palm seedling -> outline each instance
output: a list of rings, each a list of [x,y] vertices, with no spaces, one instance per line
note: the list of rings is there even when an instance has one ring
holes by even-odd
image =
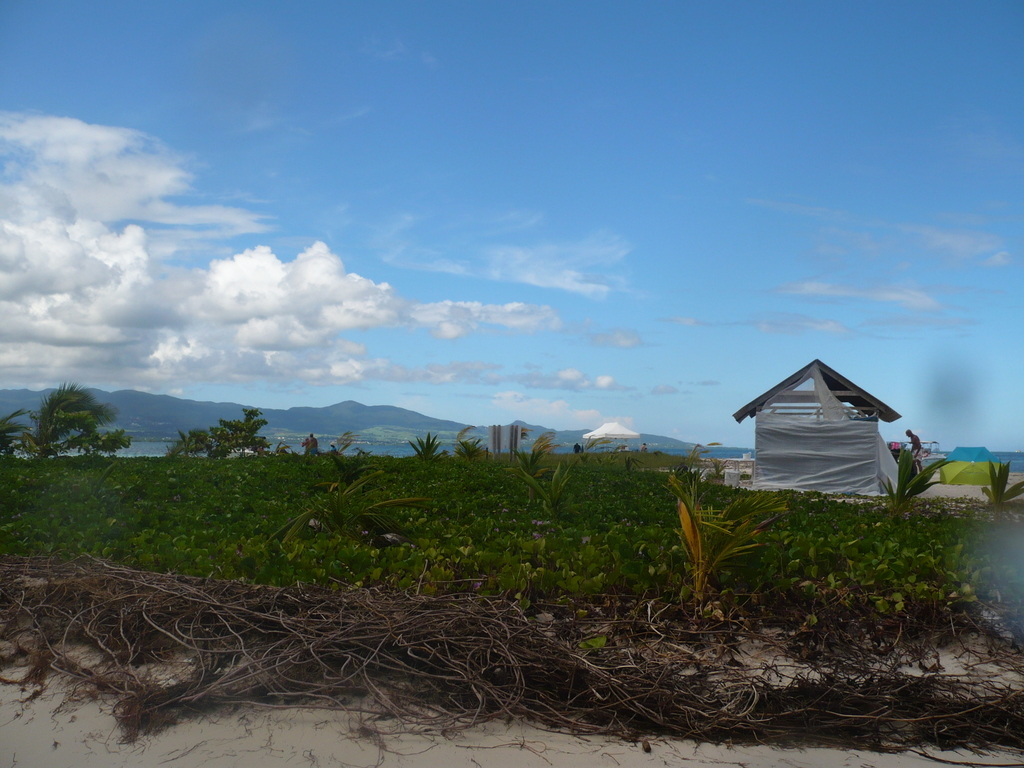
[[[939,469],[949,463],[945,459],[926,465],[921,471],[915,474],[914,458],[911,452],[906,450],[901,450],[899,456],[896,486],[894,486],[889,478],[885,480],[884,487],[886,494],[885,509],[894,517],[908,512],[913,508],[917,497],[932,486],[938,484],[938,480],[932,479]]]
[[[544,512],[553,517],[568,512],[571,507],[571,501],[567,492],[567,485],[571,474],[572,464],[565,462],[559,462],[548,483],[542,483],[539,478],[530,474],[520,466],[512,469],[529,488],[531,499],[535,497],[540,498]]]
[[[324,499],[290,520],[274,533],[275,538],[286,542],[307,531],[314,530],[358,540],[364,535],[402,534],[401,525],[387,510],[398,508],[424,508],[431,499],[419,497],[373,500],[374,482],[385,473],[379,470],[368,474],[364,474],[348,483],[343,479],[336,482],[320,484],[327,487],[327,495]]]
[[[761,545],[757,538],[765,530],[786,510],[785,502],[772,493],[743,493],[721,510],[704,509],[694,491],[700,492],[699,472],[690,471],[689,477],[669,476],[669,487],[676,496],[682,543],[686,551],[693,595],[698,602],[703,602],[721,570]]]
[[[439,459],[442,455],[440,444],[440,440],[435,436],[428,432],[425,438],[415,438],[415,442],[408,441],[414,452],[417,458],[426,461],[431,461]]]
[[[512,454],[518,466],[508,469],[510,471],[527,475],[538,480],[548,473],[552,472],[552,468],[544,465],[549,454],[557,447],[553,442],[554,433],[548,432],[541,435],[534,441],[530,451],[518,450]],[[529,499],[534,500],[536,491],[533,486],[529,486]]]
[[[1007,502],[1024,494],[1024,480],[1008,487],[1010,468],[1010,463],[989,462],[989,474],[990,484],[982,489],[996,511],[1002,511],[1006,506]]]
[[[454,451],[456,458],[471,462],[483,459],[487,454],[487,450],[483,445],[481,438],[471,438],[467,437],[468,433],[476,428],[471,426],[465,428],[458,433],[456,440]]]

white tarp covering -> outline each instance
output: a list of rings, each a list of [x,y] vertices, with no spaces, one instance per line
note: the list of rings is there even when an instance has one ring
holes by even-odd
[[[639,438],[640,434],[616,422],[605,423],[605,424],[591,432],[584,434],[583,438],[588,439],[597,438],[620,439],[630,439]]]
[[[882,482],[887,478],[895,480],[897,469],[896,463],[879,434],[877,421],[873,419],[848,419],[807,418],[762,412],[756,416],[755,439],[757,460],[753,488],[758,489],[791,489],[838,493],[877,495],[883,492]]]

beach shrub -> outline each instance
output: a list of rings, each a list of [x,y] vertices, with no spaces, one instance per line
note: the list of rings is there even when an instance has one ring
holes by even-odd
[[[917,497],[930,487],[940,482],[932,479],[939,470],[948,463],[945,459],[927,465],[919,472],[915,472],[913,455],[908,451],[904,449],[899,453],[897,480],[895,487],[888,478],[883,485],[886,493],[886,508],[893,517],[908,513],[913,507]]]
[[[1010,468],[1009,463],[989,462],[989,474],[990,484],[982,489],[995,510],[999,511],[1003,510],[1009,501],[1024,494],[1024,480],[1008,487]]]

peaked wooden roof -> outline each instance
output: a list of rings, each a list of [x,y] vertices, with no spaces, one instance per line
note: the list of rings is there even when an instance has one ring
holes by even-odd
[[[852,406],[867,415],[876,415],[882,421],[891,422],[901,418],[900,414],[880,400],[859,387],[816,358],[809,364],[738,410],[733,416],[738,423],[747,417],[753,418],[762,407],[778,394],[797,385],[802,381],[808,378],[815,366],[833,395],[839,400]]]

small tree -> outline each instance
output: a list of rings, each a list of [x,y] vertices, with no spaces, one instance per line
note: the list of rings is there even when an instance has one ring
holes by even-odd
[[[249,451],[260,452],[269,448],[269,442],[264,438],[258,435],[259,430],[266,426],[268,422],[261,417],[262,413],[260,409],[243,409],[244,418],[240,420],[231,420],[219,419],[219,425],[209,430],[210,444],[207,450],[207,455],[214,458],[223,458],[237,451]]]
[[[176,442],[167,448],[166,456],[195,456],[209,452],[211,445],[211,435],[206,429],[191,429],[187,434],[178,429],[179,438]]]
[[[113,453],[130,445],[131,439],[123,429],[100,433],[99,427],[114,423],[118,412],[112,405],[100,403],[93,394],[80,385],[73,383],[64,383],[42,400],[39,410],[29,414],[34,428],[22,434],[19,450],[27,455],[42,458],[57,456],[74,451],[87,454],[98,453]]]

